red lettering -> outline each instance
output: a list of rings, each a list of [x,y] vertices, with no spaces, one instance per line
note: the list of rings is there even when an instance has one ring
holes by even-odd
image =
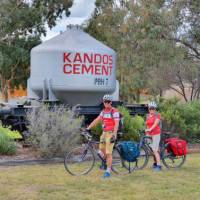
[[[74,58],[74,63],[77,62],[78,62],[82,63],[82,59],[81,58],[80,53],[76,53],[75,57]]]
[[[109,71],[108,73],[108,67],[104,65],[102,65],[102,75],[108,75]]]
[[[96,64],[100,64],[101,62],[101,54],[95,54],[94,59],[94,63]]]
[[[71,74],[72,72],[73,71],[69,69],[73,66],[70,64],[64,64],[63,68],[63,72],[66,74]]]
[[[109,75],[113,74],[112,73],[112,66],[107,67],[109,68]]]
[[[80,74],[80,64],[74,64],[73,67],[73,74]]]
[[[109,58],[109,56],[107,55],[103,55],[103,64],[108,64]]]
[[[112,65],[113,63],[113,58],[111,54],[109,57],[109,65]]]
[[[65,62],[67,62],[71,63],[71,59],[70,61],[69,56],[72,54],[70,53],[64,53],[63,56],[63,61]]]
[[[82,74],[85,74],[85,71],[88,75],[89,71],[92,75],[94,73],[93,68],[94,68],[93,65],[90,65],[87,69],[87,67],[84,63],[82,66]]]
[[[108,76],[112,75],[113,61],[114,63],[113,57],[112,55],[102,54],[95,53],[97,54],[89,53],[82,53],[78,52],[76,53],[64,52],[63,55],[63,59],[64,63],[63,66],[63,70],[64,74],[72,74],[77,75],[82,74],[101,75]]]
[[[89,62],[89,63],[93,63],[93,56],[92,52],[89,56],[87,53],[84,53],[84,57],[83,60],[84,58],[84,63]]]
[[[101,75],[101,65],[95,65],[95,75]]]

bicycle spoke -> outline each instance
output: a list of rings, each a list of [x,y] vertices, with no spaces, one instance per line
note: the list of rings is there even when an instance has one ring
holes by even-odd
[[[129,165],[129,162],[126,161],[122,159],[120,153],[118,149],[114,148],[113,150],[113,154],[112,169],[116,174],[125,174],[129,173],[129,166],[130,168],[130,171],[132,171],[131,169],[134,168],[135,168],[135,164],[131,163],[130,167]],[[133,164],[134,166],[132,166]]]
[[[172,151],[168,152],[168,151],[166,147],[165,148],[162,152],[161,156],[163,164],[168,168],[177,168],[181,167],[184,163],[186,158],[186,155],[180,156],[178,156],[174,155]]]
[[[140,149],[140,155],[137,159],[136,161],[136,165],[135,169],[137,170],[140,169],[144,169],[142,168],[146,167],[147,164],[149,159],[148,151],[146,147],[145,146],[141,146]]]
[[[85,146],[81,146],[76,148],[75,148],[70,151],[72,152],[70,152],[65,156],[64,160],[64,164],[66,169],[70,174],[75,175],[83,175],[88,173],[89,172],[90,172],[94,165],[94,156],[93,151],[89,148],[83,147]]]

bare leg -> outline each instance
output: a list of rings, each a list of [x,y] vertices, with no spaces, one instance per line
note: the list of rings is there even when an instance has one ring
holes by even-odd
[[[112,162],[112,154],[107,154],[106,156],[107,168],[108,166],[111,170]]]
[[[102,158],[106,159],[106,152],[105,147],[104,149],[100,149],[99,148],[100,152],[101,150],[104,155],[104,157]]]
[[[157,163],[155,155],[153,155],[154,163]]]
[[[154,151],[154,155],[156,160],[157,165],[161,165],[159,152],[158,151]]]

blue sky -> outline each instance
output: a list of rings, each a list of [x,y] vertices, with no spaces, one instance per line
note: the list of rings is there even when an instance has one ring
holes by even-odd
[[[58,20],[57,23],[57,25],[53,28],[51,30],[47,28],[47,35],[45,38],[43,35],[42,40],[44,41],[49,39],[59,34],[61,32],[59,31],[64,31],[66,30],[66,26],[70,24],[81,24],[86,20],[90,18],[93,11],[94,11],[95,5],[95,0],[74,0],[73,6],[72,6],[70,10],[71,12],[70,16],[68,17],[63,16],[63,18]]]

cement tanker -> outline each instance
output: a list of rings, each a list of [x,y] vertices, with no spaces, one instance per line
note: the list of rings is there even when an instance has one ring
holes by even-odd
[[[33,99],[39,99],[51,101],[51,102],[56,101],[67,104],[72,105],[80,104],[84,106],[94,106],[100,104],[103,96],[106,93],[113,95],[113,99],[118,102],[119,98],[119,86],[116,80],[116,55],[115,51],[95,39],[86,33],[78,26],[68,26],[65,32],[33,48],[31,52],[31,70],[30,77],[28,81],[28,98]]]

